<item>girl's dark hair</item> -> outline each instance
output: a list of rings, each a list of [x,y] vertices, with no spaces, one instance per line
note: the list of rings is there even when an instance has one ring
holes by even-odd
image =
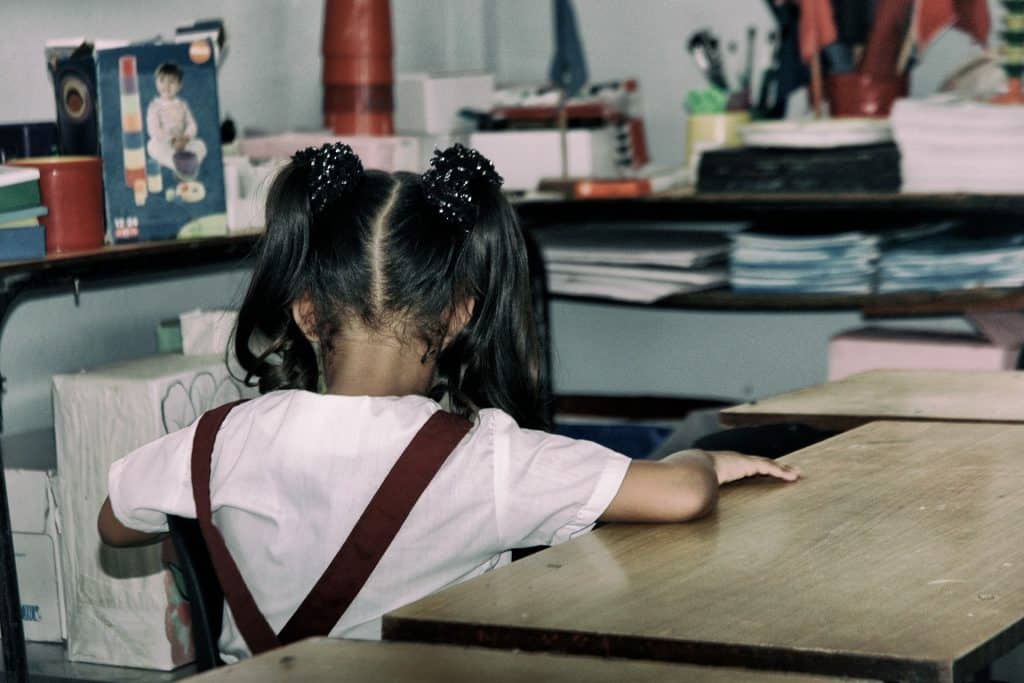
[[[426,344],[427,355],[437,355],[438,384],[430,393],[435,399],[448,392],[453,410],[466,416],[481,407],[501,408],[525,427],[545,428],[538,386],[539,352],[532,313],[526,246],[515,212],[494,183],[475,183],[471,194],[476,219],[469,224],[446,220],[428,197],[432,184],[411,173],[361,172],[341,196],[314,213],[310,207],[311,164],[298,157],[282,169],[270,188],[267,205],[267,229],[258,246],[258,261],[238,317],[235,339],[236,354],[250,384],[257,380],[261,393],[282,389],[318,390],[320,372],[317,352],[292,318],[292,303],[305,295],[310,298],[324,359],[330,359],[330,342],[343,327],[346,317],[356,317],[368,329],[382,331],[403,324]],[[469,323],[442,348],[450,319],[460,302],[476,301]]]

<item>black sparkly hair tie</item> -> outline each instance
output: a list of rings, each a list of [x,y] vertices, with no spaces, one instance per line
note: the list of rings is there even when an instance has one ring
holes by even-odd
[[[422,177],[425,198],[436,210],[443,221],[456,225],[468,231],[476,221],[475,193],[482,187],[500,188],[504,180],[496,171],[492,163],[477,151],[457,143],[442,151],[436,151],[430,162],[430,167]]]
[[[292,158],[295,163],[308,165],[310,170],[309,175],[308,196],[310,207],[314,215],[321,213],[327,205],[351,191],[363,176],[363,167],[361,161],[349,145],[342,143],[328,143],[318,148],[310,147],[296,152]]]

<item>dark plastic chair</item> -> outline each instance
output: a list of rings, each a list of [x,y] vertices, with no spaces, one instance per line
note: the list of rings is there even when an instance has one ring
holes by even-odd
[[[224,665],[220,657],[218,643],[223,623],[224,597],[198,524],[197,520],[168,515],[168,522],[171,538],[178,557],[177,569],[180,573],[191,611],[196,667],[199,672],[206,671]]]

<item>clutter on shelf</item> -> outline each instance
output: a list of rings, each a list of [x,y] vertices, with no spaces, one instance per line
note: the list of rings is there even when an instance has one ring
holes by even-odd
[[[603,298],[627,301],[651,303],[672,294],[698,291],[723,286],[727,281],[726,259],[729,246],[728,237],[721,232],[692,229],[677,225],[648,226],[615,223],[556,226],[535,234],[546,261],[549,292],[558,295]]]

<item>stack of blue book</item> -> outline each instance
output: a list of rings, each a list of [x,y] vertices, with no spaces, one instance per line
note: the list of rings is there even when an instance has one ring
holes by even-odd
[[[35,168],[0,165],[0,261],[35,259],[45,257],[45,230],[38,219],[47,214],[47,209],[41,205],[39,186],[40,171]]]
[[[742,292],[836,294],[864,294],[877,291],[878,269],[883,254],[898,254],[905,245],[920,244],[947,234],[957,226],[951,221],[905,225],[883,225],[863,230],[816,230],[796,222],[786,228],[762,226],[734,235],[730,255],[730,284],[733,290]]]
[[[1016,232],[978,230],[963,226],[939,234],[904,243],[883,251],[879,266],[879,292],[894,292],[920,290],[943,291],[975,288],[1016,287],[1024,285],[1024,235]]]
[[[807,235],[781,234],[755,230],[734,234],[730,260],[730,285],[734,291],[742,292],[785,293],[869,293],[872,288],[875,264],[879,255],[880,236],[857,231]]]

